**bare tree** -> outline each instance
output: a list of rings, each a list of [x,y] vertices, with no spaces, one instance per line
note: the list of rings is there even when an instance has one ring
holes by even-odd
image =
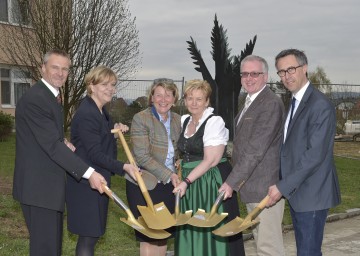
[[[126,79],[137,71],[137,67],[140,61],[138,34],[135,24],[135,18],[132,18],[128,6],[128,0],[33,0],[31,1],[20,1],[19,9],[22,20],[17,26],[5,26],[0,49],[5,55],[10,63],[23,67],[24,71],[30,71],[34,80],[38,80],[41,76],[39,68],[41,64],[41,56],[48,51],[55,48],[65,50],[70,54],[72,61],[72,69],[69,78],[61,92],[63,98],[65,131],[70,124],[75,107],[83,97],[86,89],[84,85],[84,76],[92,68],[99,65],[105,65],[113,69],[121,79]],[[31,4],[20,4],[26,2]]]
[[[331,82],[326,73],[323,67],[317,66],[315,70],[316,71],[310,71],[308,74],[308,78],[312,83],[312,84],[324,93],[330,97],[331,93]]]

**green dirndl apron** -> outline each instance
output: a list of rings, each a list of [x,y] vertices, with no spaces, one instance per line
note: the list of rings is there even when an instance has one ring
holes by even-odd
[[[176,231],[175,240],[175,256],[224,256],[228,255],[227,239],[212,234],[211,231],[223,224],[220,224],[212,228],[203,228],[187,225],[179,226]],[[210,168],[210,169],[198,179],[193,182],[187,189],[185,194],[180,201],[180,208],[181,212],[185,212],[187,210],[192,210],[194,214],[199,208],[204,209],[208,214],[218,195],[218,189],[223,183],[219,169],[216,167]],[[201,161],[195,161],[186,163],[182,162],[182,179],[185,179],[188,175]],[[223,212],[223,207],[220,203],[218,210],[219,213]],[[221,162],[227,161],[224,157]]]

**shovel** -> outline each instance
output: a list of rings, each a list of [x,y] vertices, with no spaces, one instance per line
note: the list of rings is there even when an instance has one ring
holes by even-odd
[[[211,232],[217,235],[222,237],[226,237],[235,235],[243,231],[260,222],[260,221],[257,217],[265,207],[269,199],[269,196],[266,196],[258,205],[255,209],[254,209],[243,219],[239,217],[237,217],[231,221]]]
[[[179,190],[176,194],[175,205],[175,212],[173,215],[176,221],[175,227],[176,226],[178,226],[187,224],[190,219],[191,219],[193,210],[189,210],[184,213],[180,213],[180,206],[179,208],[180,200],[180,192]]]
[[[143,219],[141,218],[140,217],[137,221],[130,210],[126,204],[113,192],[109,189],[109,187],[104,184],[103,183],[103,188],[105,193],[119,206],[127,213],[128,218],[120,218],[120,220],[134,229],[147,236],[154,239],[164,239],[170,236],[171,234],[163,230],[154,230],[147,227]]]
[[[180,213],[180,195],[181,191],[180,190],[176,193],[175,202],[175,211],[174,215],[173,215],[176,221],[176,226],[185,225],[190,219],[193,211],[191,210],[189,210],[184,213]],[[182,175],[182,171],[180,162],[178,162],[177,166],[178,176],[181,181]]]
[[[137,206],[139,211],[140,212],[148,227],[152,229],[161,230],[166,229],[175,225],[176,223],[175,218],[171,214],[163,202],[157,203],[159,204],[154,205],[147,189],[141,176],[138,172],[135,172],[135,176],[139,186],[147,204],[147,206]],[[121,131],[115,128],[112,132],[118,132],[119,137],[130,163],[137,167],[137,166]]]
[[[157,178],[152,174],[149,172],[145,170],[143,170],[142,173],[142,177],[146,187],[148,190],[152,190],[153,189],[157,186],[158,182]],[[138,185],[138,183],[127,173],[125,173],[125,178],[134,184]],[[118,129],[114,129],[110,131],[113,133],[115,133],[122,132]]]
[[[222,191],[218,196],[214,204],[211,209],[211,213],[207,213],[202,209],[198,209],[198,210],[194,215],[188,222],[187,224],[197,227],[213,227],[215,226],[223,220],[228,214],[229,213],[224,213],[218,214],[217,211],[219,205],[222,201],[225,193],[225,191]]]

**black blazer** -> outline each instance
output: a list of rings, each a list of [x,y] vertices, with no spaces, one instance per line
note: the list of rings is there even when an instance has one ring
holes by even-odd
[[[72,175],[75,179],[79,180],[89,167],[64,144],[63,119],[62,107],[57,102],[55,97],[42,81],[39,81],[22,96],[17,105],[15,114],[16,126],[16,154],[13,187],[13,197],[21,203],[64,212],[65,194],[65,171]]]
[[[115,138],[111,131],[113,124],[105,108],[102,109],[102,114],[93,100],[89,97],[85,97],[81,103],[73,118],[71,126],[71,141],[76,148],[75,153],[88,164],[95,168],[106,180],[110,187],[110,178],[113,173],[124,175],[123,163],[117,160],[117,147]],[[70,232],[81,235],[86,236],[98,237],[103,235],[105,231],[108,206],[108,198],[105,194],[101,195],[97,191],[90,188],[88,181],[83,179],[79,182],[68,176],[66,187],[66,198],[67,212],[68,228]]]

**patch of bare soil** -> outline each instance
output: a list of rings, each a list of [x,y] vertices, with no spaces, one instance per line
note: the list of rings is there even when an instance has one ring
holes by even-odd
[[[22,211],[16,211],[12,210],[9,206],[8,201],[12,200],[12,179],[8,177],[0,177],[0,195],[4,201],[4,203],[0,204],[0,221],[1,225],[0,229],[2,234],[6,234],[7,237],[12,238],[28,238],[28,231],[24,220],[22,217]]]
[[[12,179],[11,179],[8,177],[1,177],[0,180],[0,194],[2,194],[6,195],[11,194],[12,188]]]
[[[1,217],[0,218],[1,225],[3,225],[3,228],[1,228],[2,232],[9,238],[28,238],[29,236],[28,231],[26,227],[25,221],[21,221],[12,219],[11,216],[9,216],[5,218]]]
[[[344,142],[336,141],[334,145],[334,154],[338,156],[344,156],[349,157],[356,158],[360,159],[360,142]]]

